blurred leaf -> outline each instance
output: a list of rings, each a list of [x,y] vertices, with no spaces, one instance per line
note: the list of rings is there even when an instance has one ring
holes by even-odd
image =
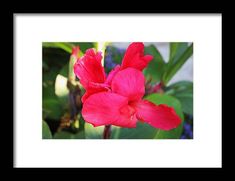
[[[57,120],[59,121],[63,113],[63,109],[62,109],[61,105],[57,99],[52,99],[48,98],[50,99],[44,99],[43,102],[43,119],[48,118],[52,119]]]
[[[172,61],[167,64],[167,68],[163,75],[163,78],[162,78],[164,85],[168,85],[167,84],[171,79],[183,65],[191,56],[193,53],[193,42],[179,57],[178,59],[172,59]],[[179,54],[175,53],[174,52],[175,56]],[[179,51],[182,49],[176,49]]]
[[[177,98],[181,103],[183,112],[187,114],[193,115],[193,83],[188,81],[181,81],[179,82],[178,82],[169,86],[166,91],[166,94],[171,95]]]
[[[85,129],[84,127],[85,131],[85,135],[86,139],[101,139],[103,138],[103,134],[104,126],[94,127],[93,126],[93,125],[89,123],[85,123]]]
[[[147,79],[151,77],[153,82],[157,82],[160,81],[165,70],[166,66],[166,65],[165,61],[164,61],[162,56],[158,50],[154,45],[150,45],[150,46],[145,47],[145,54],[149,54],[153,56],[154,57],[152,61],[148,64],[147,68],[144,69],[144,74]]]
[[[90,48],[95,48],[95,43],[91,42],[71,42],[71,44],[73,44],[75,46],[79,46],[80,49],[84,54],[86,50]]]
[[[170,44],[170,57],[168,63],[172,65],[173,64],[175,63],[186,50],[188,46],[188,43],[186,42],[173,42],[171,43]]]
[[[54,100],[58,102],[59,103],[58,101],[63,104],[65,99],[67,98],[62,98],[63,100],[61,101],[56,94],[55,85],[55,78],[56,80],[58,70],[53,69],[49,72],[43,73],[43,91],[42,89],[43,97],[43,103],[46,100]],[[58,85],[58,80],[57,83],[56,85]],[[58,89],[57,90],[58,92]]]
[[[82,132],[82,131],[75,134],[65,131],[61,131],[56,133],[55,134],[53,138],[56,139],[84,139],[84,132]]]
[[[165,104],[169,106],[174,108],[174,109],[181,119],[182,121],[181,125],[176,128],[169,131],[165,131],[163,130],[157,129],[157,133],[156,133],[154,138],[157,139],[177,139],[181,136],[183,128],[183,124],[184,116],[182,112],[181,105],[180,101],[173,97],[169,95],[159,94],[152,94],[144,98],[158,105],[161,104]]]
[[[45,139],[51,139],[52,137],[52,135],[49,127],[45,121],[42,121],[42,138]]]
[[[77,118],[79,121],[79,129],[80,131],[84,131],[85,133],[84,129],[85,131],[85,121],[83,117],[82,117],[80,113],[79,115],[78,113]]]
[[[66,100],[65,92],[66,91],[62,85],[60,80],[61,80],[59,76],[56,82],[56,78],[59,73],[60,74],[66,76],[67,76],[68,69],[68,65],[70,54],[60,48],[55,48],[55,45],[56,44],[45,43],[43,49],[43,87],[42,86],[43,92],[43,118],[51,119],[56,121],[60,121],[61,116],[64,114],[64,108],[68,108],[67,107],[65,107],[67,102],[68,104],[68,100]],[[54,47],[54,48],[48,48],[53,45]]]
[[[50,68],[50,71],[47,71],[43,72],[43,80],[44,82],[49,81],[51,81],[53,83],[58,73],[59,69],[55,68]]]
[[[147,124],[140,122],[138,122],[136,128],[121,128],[116,126],[112,126],[111,137],[111,139],[151,139],[156,135],[157,131],[158,130],[154,128]]]
[[[193,90],[193,83],[190,81],[181,81],[174,83],[167,87],[166,92],[167,94],[169,91],[173,93],[178,93],[176,94],[183,92],[192,92]]]
[[[52,81],[52,84],[47,82],[44,82],[43,89],[43,93],[42,91],[43,95],[43,100],[48,99],[52,98],[50,99],[56,99],[56,97],[54,88],[54,84]]]
[[[75,134],[74,133],[74,138],[77,139],[85,139],[85,132],[83,131],[81,131],[79,132]]]
[[[43,88],[42,86],[43,90],[42,92],[43,94],[43,100],[46,99],[52,98],[56,98],[54,86],[56,75],[57,77],[57,71],[59,71],[55,69],[51,69],[51,71],[43,72]]]
[[[54,106],[52,105],[57,105],[58,100],[56,95],[55,94],[54,81],[56,80],[50,79],[56,77],[56,74],[54,77],[54,72],[52,71],[53,72],[48,72],[43,74],[43,83],[42,92],[43,98],[42,96],[43,108],[43,119],[48,118],[55,119],[59,119],[59,117],[56,112],[55,114],[54,112],[58,110],[57,109],[52,107]]]
[[[53,138],[56,139],[73,139],[73,134],[69,132],[63,131],[59,131],[61,132],[57,132],[55,133]]]
[[[68,59],[68,63],[65,64],[60,70],[59,74],[67,78],[68,77],[69,65],[69,61]]]
[[[193,96],[192,94],[190,95],[178,96],[174,96],[177,97],[179,99],[182,105],[183,112],[187,113],[185,114],[193,115]]]
[[[43,64],[46,64],[46,70],[44,65],[43,69],[43,73],[54,72],[57,74],[58,74],[61,69],[65,64],[69,62],[70,55],[71,54],[59,48],[49,48],[43,47]]]
[[[70,43],[62,42],[43,42],[43,47],[56,48],[60,48],[62,49],[70,54],[72,53],[72,48],[74,45]]]
[[[176,128],[169,131],[159,130],[158,131],[154,138],[155,139],[179,139],[183,131],[183,124],[180,125]]]
[[[45,61],[43,61],[43,70],[48,71],[49,69],[49,67]]]

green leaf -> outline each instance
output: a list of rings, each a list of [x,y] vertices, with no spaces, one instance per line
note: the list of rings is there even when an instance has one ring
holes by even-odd
[[[188,114],[193,115],[193,95],[188,96],[186,95],[184,96],[174,96],[177,97],[179,99],[182,105],[182,109],[184,113]]]
[[[53,138],[56,139],[73,139],[73,134],[65,131],[59,131],[61,132],[57,132],[55,133]]]
[[[181,103],[183,112],[187,114],[193,115],[193,83],[188,81],[181,81],[179,82],[178,82],[169,86],[166,91],[166,94],[171,95],[177,98]]]
[[[156,133],[154,138],[157,139],[177,139],[181,136],[183,128],[183,122],[184,116],[182,112],[181,105],[180,101],[173,97],[169,95],[161,94],[152,94],[144,98],[158,105],[161,104],[165,104],[171,107],[173,107],[176,112],[180,118],[181,118],[182,122],[178,127],[169,131],[165,131],[163,130],[157,129],[157,133]]]
[[[78,133],[74,134],[74,139],[85,139],[85,132],[83,131],[79,131]]]
[[[158,130],[154,128],[147,124],[140,122],[138,122],[136,128],[121,128],[116,126],[112,126],[111,133],[111,139],[151,139],[156,135],[157,131]]]
[[[56,75],[57,77],[57,72],[58,70],[53,68],[52,67],[50,71],[48,71],[44,72],[43,70],[43,82],[42,86],[43,84],[42,90],[43,88],[42,94],[43,92],[43,100],[46,99],[52,98],[56,98],[54,86]]]
[[[77,133],[76,134],[65,131],[61,131],[56,133],[55,134],[53,138],[56,139],[84,139],[84,133],[85,132],[81,131]]]
[[[61,105],[57,99],[49,98],[48,99],[44,99],[43,102],[43,119],[48,118],[52,119],[57,120],[59,121],[63,113],[63,109],[62,109]]]
[[[68,63],[65,64],[61,69],[59,73],[61,75],[67,78],[68,77],[69,65],[69,61],[68,59]]]
[[[154,138],[157,139],[179,139],[183,131],[183,124],[180,125],[176,128],[172,130],[169,131],[159,130],[158,131]]]
[[[151,78],[153,82],[157,82],[160,81],[165,70],[166,66],[166,64],[162,56],[159,51],[154,45],[150,45],[150,46],[145,47],[145,54],[149,54],[153,56],[154,58],[148,65],[144,70],[144,74],[146,78],[147,79]]]
[[[49,68],[48,64],[44,61],[43,62],[43,70],[48,71],[49,69]]]
[[[163,80],[164,85],[168,85],[167,84],[176,73],[183,65],[191,56],[193,53],[193,42],[179,57],[178,59],[174,59],[174,61],[169,62],[167,65],[167,70],[164,72],[162,80]]]
[[[51,70],[46,72],[43,72],[43,82],[46,82],[51,81],[51,84],[55,83],[53,81],[55,80],[57,73],[58,70],[56,69],[51,68]]]
[[[72,53],[72,48],[74,45],[70,43],[62,42],[43,42],[43,47],[56,48],[60,48],[62,49],[70,54]]]
[[[190,91],[190,93],[193,89],[193,83],[190,81],[181,81],[174,83],[167,87],[167,92],[172,89],[176,92],[178,93],[179,92],[186,91]]]
[[[43,93],[42,91],[43,95],[43,101],[46,99],[51,99],[49,98],[56,99],[56,97],[54,87],[54,82],[46,81],[47,82],[43,82]]]
[[[52,135],[49,127],[45,121],[42,121],[42,138],[45,139],[51,139],[52,137]]]
[[[52,71],[56,72],[57,75],[61,69],[65,64],[69,62],[70,55],[71,54],[67,52],[60,48],[53,48],[43,47],[42,51],[43,55],[43,61],[47,66],[45,67],[44,65],[43,69],[43,73],[47,72],[51,72]]]
[[[95,46],[96,45],[92,42],[71,42],[71,44],[73,44],[75,46],[79,46],[80,49],[84,54],[86,50],[90,48],[94,48]]]
[[[188,45],[188,43],[186,42],[174,42],[170,43],[170,53],[169,64],[171,64],[171,65],[175,63],[185,51],[187,49]]]
[[[59,120],[63,113],[68,107],[68,94],[69,92],[67,86],[67,78],[63,76],[61,76],[66,74],[66,69],[64,68],[68,68],[68,64],[67,64],[61,69],[60,73],[55,76],[54,76],[57,72],[52,70],[49,72],[44,74],[43,77],[44,81],[43,82],[43,119],[47,118]],[[51,78],[50,75],[54,75]],[[55,80],[50,80],[53,78]]]
[[[91,124],[87,123],[85,123],[85,128],[84,126],[85,131],[85,135],[86,139],[102,139],[103,137],[104,126],[95,127]]]

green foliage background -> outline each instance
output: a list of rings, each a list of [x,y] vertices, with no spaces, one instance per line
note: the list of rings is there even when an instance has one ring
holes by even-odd
[[[97,48],[99,43],[93,42],[82,43],[76,42],[67,43],[61,42],[44,42],[42,45],[43,59],[43,65],[42,69],[43,73],[42,82],[43,99],[42,126],[42,139],[103,139],[104,126],[94,128],[92,125],[84,121],[80,112],[82,104],[80,100],[84,91],[77,78],[75,79],[73,72],[72,65],[74,61],[70,57],[73,47],[78,45],[81,49],[80,56],[89,48]],[[170,53],[168,61],[164,60],[160,52],[154,44],[145,47],[145,53],[153,55],[154,59],[149,63],[148,67],[143,71],[146,79],[146,89],[153,87],[161,83],[162,87],[161,92],[153,92],[146,90],[147,93],[144,98],[156,104],[166,104],[174,108],[176,112],[183,120],[180,126],[170,131],[165,131],[153,128],[147,124],[138,121],[137,128],[122,128],[114,126],[111,127],[111,139],[179,139],[184,131],[183,125],[187,120],[192,126],[193,114],[193,82],[186,81],[182,81],[167,85],[172,78],[181,68],[193,53],[193,45],[185,42],[174,42],[169,43]],[[112,60],[114,64],[121,63],[125,51],[120,52],[117,48],[109,44],[109,53],[106,48],[105,55],[112,54]],[[108,56],[104,56],[104,65],[107,73],[112,69],[108,65]]]

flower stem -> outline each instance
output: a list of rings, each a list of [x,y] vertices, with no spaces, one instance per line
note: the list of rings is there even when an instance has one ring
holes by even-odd
[[[104,129],[103,135],[103,139],[109,139],[111,134],[111,125],[106,125]]]

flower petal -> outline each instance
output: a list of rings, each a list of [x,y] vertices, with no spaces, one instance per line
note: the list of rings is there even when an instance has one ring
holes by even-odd
[[[102,56],[101,54],[103,53],[99,52],[96,53],[93,48],[89,48],[91,49],[87,49],[86,52],[86,56],[89,56],[96,59],[98,62],[101,62]]]
[[[143,96],[145,92],[145,88],[144,85],[145,81],[144,76],[141,71],[138,70],[133,68],[128,68],[118,72],[114,77],[112,81],[111,88],[114,93],[117,93],[123,96],[128,97],[129,101],[135,101],[140,100]]]
[[[83,118],[88,122],[94,125],[94,126],[109,125],[114,123],[118,123],[119,120],[123,120],[120,110],[122,108],[127,105],[128,105],[128,99],[120,95],[113,93],[106,92],[103,92],[95,94],[92,95],[84,102],[82,112]]]
[[[156,105],[146,100],[142,100],[135,104],[134,106],[136,109],[137,113],[137,117],[138,119],[147,123],[156,128],[158,128],[164,130],[169,130],[177,127],[180,125],[181,121],[180,117],[177,115],[174,109],[168,106],[163,104],[159,105]]]
[[[136,111],[133,107],[128,105],[124,105],[123,107],[119,109],[120,115],[118,120],[113,123],[113,125],[122,127],[131,128],[135,128],[136,126],[137,120],[138,122],[136,115]]]
[[[85,93],[82,98],[82,102],[84,103],[84,102],[87,98],[93,94],[101,92],[106,92],[111,91],[110,86],[108,84],[100,83],[96,83],[90,82],[87,87],[87,89]]]
[[[149,55],[144,55],[144,44],[142,43],[133,43],[131,44],[130,44],[126,51],[126,52],[123,59],[121,67],[124,69],[130,67],[135,68],[141,71],[144,69],[153,58],[153,56]]]
[[[119,72],[121,68],[120,65],[116,65],[118,66],[115,66],[111,72],[109,74],[105,82],[106,84],[111,85],[111,83],[115,75]]]
[[[77,76],[80,80],[85,89],[87,89],[89,82],[100,83],[104,83],[105,79],[105,74],[104,69],[101,64],[101,57],[102,59],[101,53],[95,53],[93,49],[88,49],[85,54],[84,56],[77,60],[77,61],[74,66],[74,71]]]

